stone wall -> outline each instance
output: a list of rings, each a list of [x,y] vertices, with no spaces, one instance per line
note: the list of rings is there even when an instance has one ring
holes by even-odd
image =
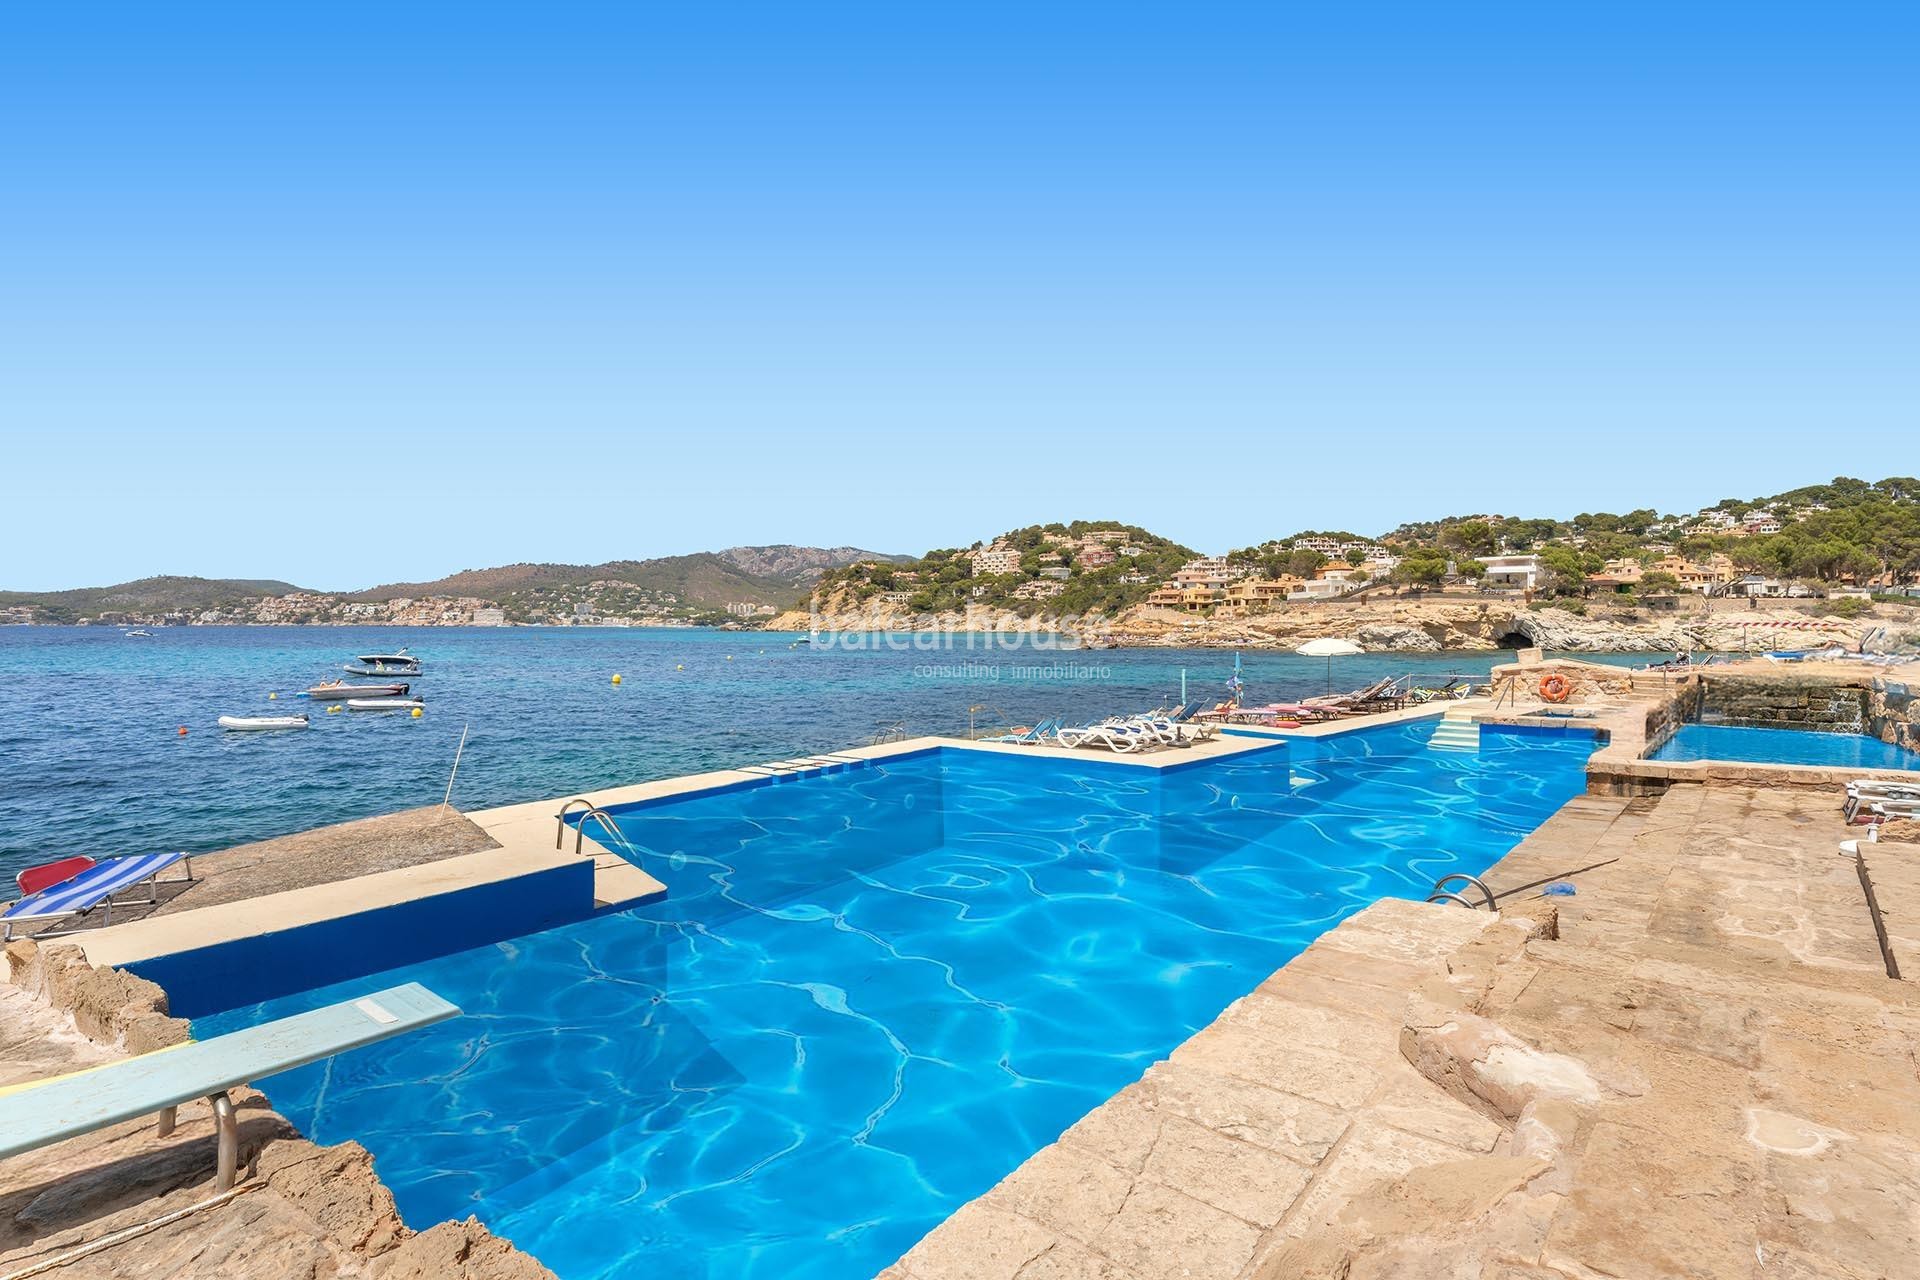
[[[1680,679],[1670,695],[1651,704],[1646,711],[1644,726],[1644,751],[1650,753],[1666,743],[1681,724],[1697,721],[1700,717],[1704,694],[1703,680],[1697,675],[1688,675]]]
[[[1874,677],[1866,704],[1866,720],[1864,731],[1882,741],[1914,751],[1920,751],[1920,695],[1906,682],[1885,677]]]
[[[1540,701],[1539,685],[1547,675],[1556,675],[1566,680],[1570,687],[1566,702],[1574,704],[1603,702],[1632,691],[1632,673],[1624,667],[1566,659],[1550,659],[1543,661],[1511,663],[1495,666],[1491,675],[1496,697],[1510,689],[1520,702]]]
[[[1869,691],[1867,680],[1845,680],[1816,676],[1803,677],[1784,674],[1770,677],[1708,676],[1695,718],[1704,723],[1831,732],[1859,733],[1867,731]]]
[[[10,940],[5,947],[8,980],[50,1008],[68,1015],[79,1033],[98,1045],[135,1055],[186,1042],[190,1038],[187,1020],[171,1017],[165,991],[155,983],[117,969],[92,967],[78,947],[70,945],[42,946],[28,939]]]

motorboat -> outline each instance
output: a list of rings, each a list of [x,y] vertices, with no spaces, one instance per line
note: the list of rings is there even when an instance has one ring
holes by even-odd
[[[375,697],[373,698],[352,698],[347,700],[346,705],[350,711],[391,711],[423,709],[424,704],[422,700],[416,698],[394,697]]]
[[[350,675],[395,675],[418,676],[422,674],[422,662],[403,647],[397,653],[361,655],[342,669]]]
[[[150,631],[143,629],[133,629],[123,633],[123,637],[128,638],[153,638]]]
[[[403,698],[409,693],[410,686],[404,683],[384,684],[350,684],[336,679],[307,689],[307,695],[313,700],[342,700],[396,697]]]
[[[308,715],[301,715],[252,717],[223,715],[218,718],[218,724],[224,731],[264,731],[290,729],[306,729],[309,725]]]

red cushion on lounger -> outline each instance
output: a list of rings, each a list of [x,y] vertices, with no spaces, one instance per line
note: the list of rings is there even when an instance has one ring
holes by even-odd
[[[70,857],[24,869],[17,874],[16,881],[22,897],[31,895],[49,887],[63,883],[96,865],[92,858],[81,855]]]

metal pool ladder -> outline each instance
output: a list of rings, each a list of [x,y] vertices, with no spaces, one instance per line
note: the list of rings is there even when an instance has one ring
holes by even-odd
[[[1496,898],[1486,884],[1477,877],[1466,873],[1453,872],[1436,880],[1426,901],[1430,903],[1451,903],[1470,909],[1478,909],[1477,904],[1468,900],[1458,893],[1450,891],[1444,887],[1455,881],[1464,881],[1466,885],[1476,889],[1484,896],[1487,909],[1491,911],[1497,910]]]
[[[608,812],[582,796],[567,801],[556,815],[557,826],[555,849],[561,849],[568,814],[576,804],[586,807],[575,827],[576,837],[574,851],[576,855],[583,852],[584,829],[587,821],[594,820],[603,831],[611,836],[627,854],[631,855],[631,860],[638,866],[639,852],[626,839]]]

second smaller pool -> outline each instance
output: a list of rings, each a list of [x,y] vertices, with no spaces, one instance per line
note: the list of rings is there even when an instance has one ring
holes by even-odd
[[[1920,754],[1860,734],[1694,724],[1680,725],[1674,736],[1648,758],[1663,761],[1713,760],[1886,769],[1920,770]]]

